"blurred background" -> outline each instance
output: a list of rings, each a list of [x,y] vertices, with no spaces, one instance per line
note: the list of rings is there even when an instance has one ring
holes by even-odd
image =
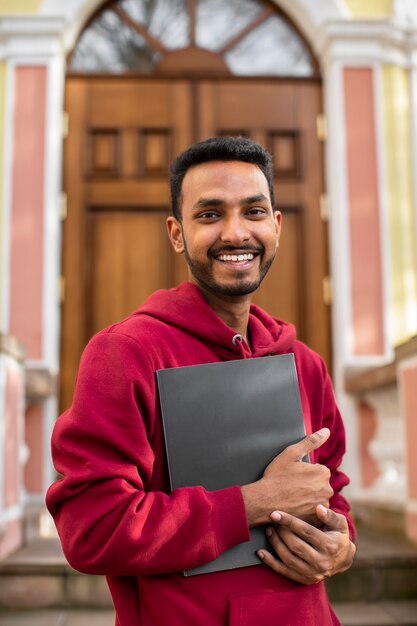
[[[79,575],[66,566],[43,502],[45,491],[55,476],[48,447],[57,414],[69,406],[80,355],[91,335],[136,309],[154,289],[172,287],[188,277],[184,265],[171,251],[164,227],[170,204],[167,180],[171,159],[193,142],[215,135],[246,135],[268,148],[274,157],[276,204],[283,214],[283,233],[277,258],[255,301],[271,313],[296,324],[299,338],[325,357],[348,433],[344,468],[352,479],[347,491],[360,533],[358,558],[352,571],[329,582],[329,592],[344,624],[417,624],[417,3],[410,0],[35,0],[0,0],[0,625],[15,624],[14,610],[35,611],[48,611],[38,624],[55,624],[52,615],[67,615],[66,608],[101,609],[111,606],[103,580]]]

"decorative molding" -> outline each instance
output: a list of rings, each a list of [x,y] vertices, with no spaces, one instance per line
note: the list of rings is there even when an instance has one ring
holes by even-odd
[[[399,374],[402,370],[410,367],[414,367],[417,363],[417,336],[395,348],[391,361],[378,367],[364,368],[349,367],[345,370],[344,385],[347,392],[355,394],[361,394],[397,383],[398,382]]]
[[[294,180],[301,179],[302,175],[301,162],[301,143],[300,132],[297,130],[270,130],[267,134],[267,146],[273,157],[275,177],[279,180]]]
[[[350,20],[350,13],[342,0],[317,0],[313,3],[309,0],[273,0],[276,5],[291,18],[310,41],[314,42],[314,36],[321,24],[330,20]],[[38,17],[45,18],[59,15],[66,23],[65,42],[64,46],[66,54],[71,49],[88,18],[101,6],[103,0],[75,0],[58,3],[54,0],[44,0],[40,8]]]
[[[154,175],[167,177],[169,173],[170,164],[175,155],[172,152],[172,130],[169,128],[140,128],[137,135],[138,154],[137,171],[139,176],[150,176]]]
[[[46,399],[57,393],[57,377],[52,374],[49,370],[40,368],[38,369],[31,369],[27,370],[25,380],[26,384],[25,389],[26,404],[31,405],[44,402]]]
[[[313,3],[309,0],[274,0],[274,3],[294,21],[311,44],[316,54],[323,60],[331,52],[332,59],[336,58],[353,61],[359,58],[402,65],[410,65],[413,49],[417,48],[417,6],[408,0],[396,0],[393,19],[352,20],[349,10],[341,0],[317,0]],[[0,58],[17,57],[21,54],[66,54],[71,50],[85,23],[94,12],[102,4],[102,0],[75,0],[57,5],[56,0],[44,0],[39,13],[33,16],[22,15],[5,17],[0,20]]]
[[[416,500],[408,499],[406,503],[406,512],[408,513],[417,514],[417,502]]]
[[[87,141],[86,158],[87,162],[86,173],[86,177],[113,178],[118,177],[122,175],[122,164],[121,160],[123,139],[121,130],[117,128],[90,128],[87,133]]]
[[[65,22],[62,18],[56,17],[47,17],[36,15],[32,16],[19,16],[7,17],[0,19],[0,60],[11,59],[18,59],[21,57],[27,57],[32,58],[34,63],[37,56],[62,56],[64,52],[63,36],[65,32]]]
[[[3,354],[13,358],[18,361],[23,361],[25,357],[25,347],[17,338],[13,336],[0,333],[0,354]]]
[[[0,531],[2,526],[4,526],[9,523],[20,519],[23,517],[23,504],[18,504],[20,505],[15,505],[4,510],[0,512]]]
[[[293,20],[303,33],[312,46],[315,52],[320,56],[320,51],[316,44],[316,39],[317,33],[323,24],[333,20],[350,20],[350,12],[342,0],[315,0],[314,3],[309,0],[273,0],[276,5]]]
[[[375,62],[405,66],[409,66],[411,62],[412,39],[410,31],[392,21],[384,20],[364,20],[340,21],[330,21],[322,24],[315,37],[315,47],[318,54],[325,63],[336,60],[340,60],[350,64],[369,62]],[[417,30],[415,36],[417,46]]]
[[[417,27],[417,5],[415,0],[393,0],[393,16],[395,21],[399,24],[406,28]]]

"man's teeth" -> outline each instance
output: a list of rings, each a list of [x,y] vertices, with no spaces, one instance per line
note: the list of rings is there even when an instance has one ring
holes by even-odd
[[[254,258],[254,254],[250,253],[249,254],[245,254],[233,255],[223,254],[218,257],[220,261],[227,261],[238,262],[249,261],[253,259]]]

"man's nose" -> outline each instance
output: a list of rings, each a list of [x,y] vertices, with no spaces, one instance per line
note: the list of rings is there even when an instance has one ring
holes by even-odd
[[[222,225],[221,240],[224,242],[237,246],[251,239],[246,220],[240,216],[231,216],[224,220]]]

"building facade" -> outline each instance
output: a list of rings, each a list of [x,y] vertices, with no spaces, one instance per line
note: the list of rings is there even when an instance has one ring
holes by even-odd
[[[299,321],[305,339],[325,355],[331,367],[337,398],[347,425],[348,452],[344,466],[352,479],[350,494],[359,515],[369,521],[379,515],[417,543],[417,188],[417,6],[410,0],[275,0],[266,7],[288,23],[311,54],[311,73],[306,77],[261,78],[225,78],[229,69],[202,52],[192,68],[187,54],[173,56],[171,43],[146,32],[138,17],[133,28],[161,55],[159,81],[136,73],[134,80],[105,77],[94,69],[82,77],[74,68],[80,53],[80,35],[94,24],[105,4],[100,0],[0,0],[0,407],[0,559],[21,544],[28,507],[42,505],[45,490],[54,478],[48,444],[65,385],[72,387],[74,363],[88,335],[108,321],[99,316],[101,297],[118,301],[104,290],[100,266],[108,274],[108,261],[98,252],[120,237],[122,249],[130,232],[147,233],[140,246],[159,240],[169,196],[159,180],[166,176],[166,155],[180,150],[196,137],[215,132],[242,132],[262,141],[266,136],[277,163],[277,194],[288,209],[288,224],[294,247],[283,252],[287,268],[296,266],[302,251],[310,249],[307,265],[327,267],[321,274],[304,273],[301,299],[305,309]],[[255,119],[226,112],[238,98],[250,98],[256,88],[265,106]],[[146,291],[125,305],[134,308],[151,287],[166,286],[184,276],[180,268],[166,278],[161,269],[148,284],[149,267],[139,281]],[[329,349],[318,336],[318,326],[329,318]],[[114,221],[109,209],[122,202],[125,222]],[[270,296],[275,286],[269,282],[260,304],[275,306]],[[313,229],[324,233],[318,253],[311,244]],[[258,118],[279,119],[283,128],[263,127]],[[148,127],[143,126],[152,109],[161,109],[160,118]],[[130,99],[140,103],[132,114],[121,103]],[[297,221],[297,207],[309,206],[304,222]],[[147,206],[138,208],[131,196],[147,197]],[[167,255],[163,245],[150,248],[152,254]],[[186,126],[190,117],[199,120],[200,129]],[[313,117],[316,127],[314,141],[308,139]],[[224,106],[221,110],[207,104],[220,99]],[[134,125],[140,128],[140,144],[135,143]],[[108,101],[108,119],[98,105]],[[145,163],[136,168],[135,149]],[[132,221],[136,208],[145,221]],[[289,111],[299,111],[299,117],[285,118]],[[89,309],[87,322],[77,311]],[[311,187],[302,187],[311,172]],[[121,13],[125,27],[131,18]],[[311,144],[316,152],[305,156]],[[84,162],[80,176],[77,161]],[[98,251],[91,262],[91,248]]]

